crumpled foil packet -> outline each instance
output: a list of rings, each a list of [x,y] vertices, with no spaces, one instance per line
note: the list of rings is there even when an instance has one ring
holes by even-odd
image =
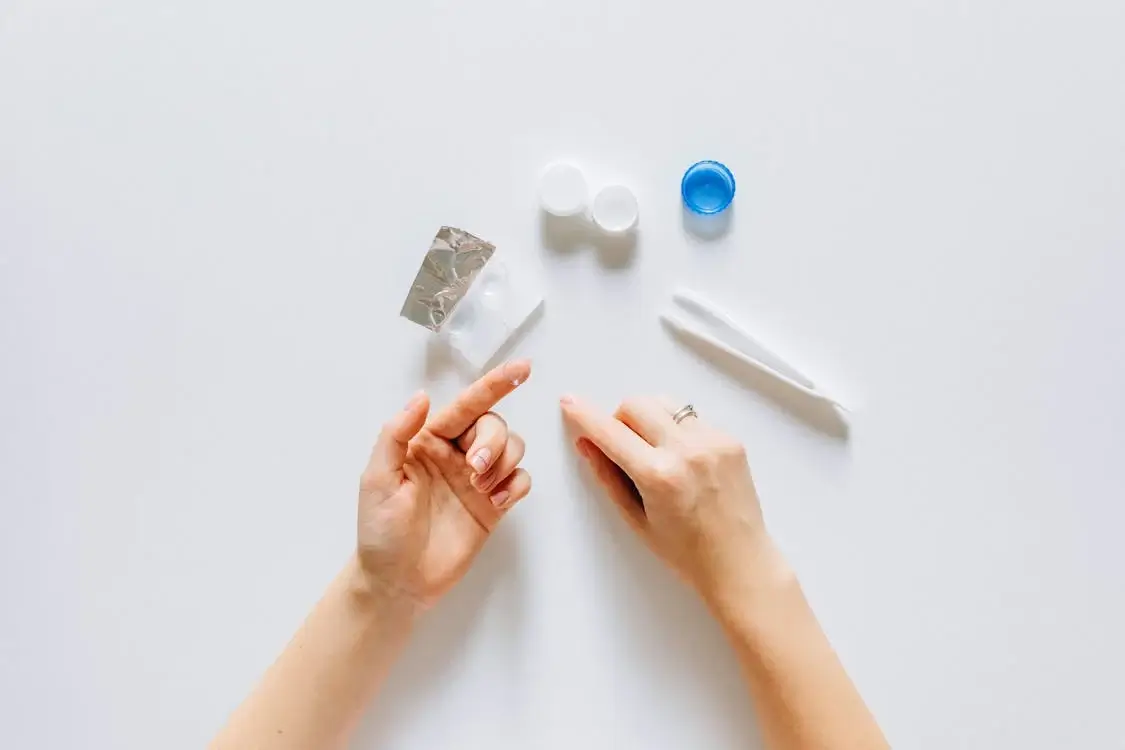
[[[439,331],[469,289],[474,280],[491,258],[495,250],[494,245],[461,229],[443,225],[436,234],[415,278],[399,315],[432,331]]]

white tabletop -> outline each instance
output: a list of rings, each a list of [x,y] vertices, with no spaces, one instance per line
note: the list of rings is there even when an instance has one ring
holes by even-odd
[[[770,525],[796,567],[831,639],[897,748],[1108,747],[1120,741],[1123,605],[1125,382],[1125,6],[1114,0],[943,3],[858,2],[472,2],[330,3],[7,0],[0,9],[0,554],[3,585],[0,625],[0,744],[6,747],[199,748],[281,648],[350,550],[357,476],[379,425],[420,383],[445,400],[461,382],[398,309],[424,249],[440,224],[458,225],[543,266],[546,314],[517,351],[534,359],[535,375],[503,411],[528,440],[534,494],[515,510],[465,582],[428,619],[356,741],[357,748],[753,748],[756,731],[729,652],[699,604],[646,553],[582,476],[557,416],[557,396],[571,390],[609,408],[627,393],[667,393],[746,440]],[[655,317],[681,282],[727,306],[855,409],[847,439],[835,438],[669,337]],[[534,188],[537,171],[558,157],[583,165],[596,185],[622,181],[638,193],[641,215],[636,250],[624,257],[542,233]],[[739,180],[732,227],[712,241],[686,235],[678,190],[683,169],[703,157],[725,161]]]

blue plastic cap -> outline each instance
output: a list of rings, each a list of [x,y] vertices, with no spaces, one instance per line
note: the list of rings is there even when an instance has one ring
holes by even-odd
[[[707,215],[720,213],[728,207],[734,198],[736,187],[734,176],[726,166],[716,161],[706,160],[695,163],[685,172],[681,184],[682,198],[687,207],[695,213]]]

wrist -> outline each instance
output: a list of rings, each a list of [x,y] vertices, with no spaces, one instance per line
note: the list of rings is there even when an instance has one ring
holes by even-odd
[[[783,595],[799,588],[795,573],[771,539],[763,533],[762,537],[751,542],[734,545],[735,553],[723,556],[715,574],[700,590],[702,598],[715,617],[726,627],[744,618],[757,607],[764,606],[779,595]]]
[[[363,616],[380,620],[382,627],[389,628],[407,633],[411,630],[415,616],[419,608],[416,602],[401,591],[395,591],[364,570],[356,555],[352,555],[338,578],[351,605]]]

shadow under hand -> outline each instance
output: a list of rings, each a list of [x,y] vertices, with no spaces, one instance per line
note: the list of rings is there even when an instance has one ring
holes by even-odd
[[[505,610],[502,621],[509,624],[513,632],[510,640],[515,643],[522,625],[523,596],[519,578],[518,547],[510,524],[501,524],[482,549],[466,576],[430,611],[423,614],[405,651],[397,661],[378,699],[364,717],[350,745],[354,748],[381,748],[390,746],[395,735],[406,726],[419,721],[419,716],[425,713],[427,700],[443,682],[443,676],[454,666],[465,649],[468,638],[479,622],[487,599],[498,599]]]
[[[850,430],[848,422],[842,417],[839,410],[831,404],[812,397],[798,389],[752,366],[732,355],[706,342],[684,333],[665,323],[665,327],[676,340],[724,374],[742,385],[747,386],[767,397],[777,405],[816,429],[833,438],[844,441],[848,439]]]
[[[682,702],[659,709],[666,715],[676,709],[687,711],[696,719],[706,712],[722,741],[705,746],[762,749],[761,735],[753,715],[751,698],[725,634],[695,594],[668,569],[628,527],[580,458],[575,460],[589,502],[596,506],[591,532],[597,536],[597,554],[606,556],[599,568],[605,572],[605,582],[613,586],[621,632],[627,632],[629,648],[638,651],[634,661],[656,676],[661,685],[683,687]]]

